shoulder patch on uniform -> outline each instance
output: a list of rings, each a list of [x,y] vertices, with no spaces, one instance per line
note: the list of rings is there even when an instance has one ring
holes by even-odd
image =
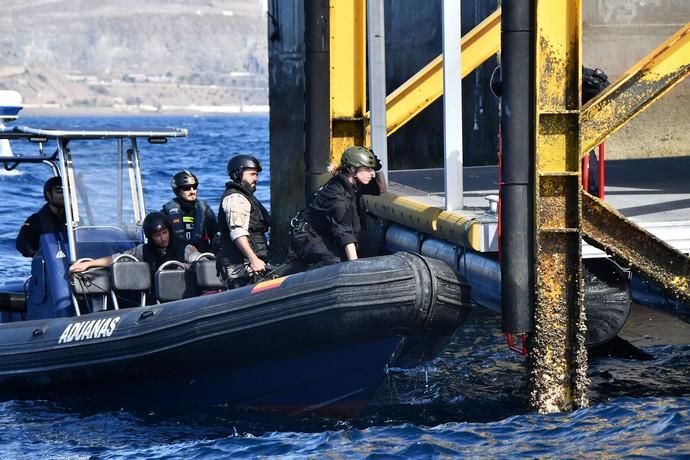
[[[249,219],[251,211],[251,204],[246,197],[238,193],[230,194],[223,203],[228,217],[228,224],[232,227],[242,227],[247,228],[249,223]]]

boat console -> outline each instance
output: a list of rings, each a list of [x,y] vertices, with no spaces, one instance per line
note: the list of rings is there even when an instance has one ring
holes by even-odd
[[[0,162],[6,170],[29,167],[48,166],[46,177],[59,176],[62,181],[66,221],[65,232],[42,234],[39,249],[31,264],[31,276],[22,287],[26,308],[18,314],[16,296],[21,293],[0,288],[13,301],[0,307],[0,322],[8,322],[20,320],[78,316],[84,313],[116,308],[118,303],[111,303],[110,288],[103,285],[104,281],[92,282],[89,287],[75,286],[75,280],[69,274],[69,266],[77,260],[87,258],[93,259],[125,251],[144,241],[141,225],[146,214],[140,164],[140,146],[142,139],[150,145],[165,144],[169,138],[184,137],[188,131],[180,129],[158,130],[67,130],[1,126],[0,141],[30,144],[21,150],[35,153],[19,154],[7,149]],[[0,90],[0,119],[7,120],[16,118],[21,100]],[[137,295],[133,305],[140,305]],[[109,280],[108,272],[101,280]]]

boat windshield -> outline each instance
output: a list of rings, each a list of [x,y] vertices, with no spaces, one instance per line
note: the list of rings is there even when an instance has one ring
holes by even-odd
[[[70,142],[68,152],[71,160],[68,164],[70,177],[71,210],[76,248],[76,258],[90,257],[95,258],[130,248],[135,244],[143,241],[140,218],[135,210],[138,205],[138,190],[140,186],[137,176],[131,145],[124,145],[130,140],[114,139],[105,140],[83,140]]]
[[[51,166],[54,173],[61,175],[64,187],[65,213],[67,220],[67,236],[71,261],[83,258],[96,258],[124,251],[143,241],[142,223],[146,209],[139,160],[138,139],[148,144],[165,144],[169,138],[186,137],[188,132],[183,129],[83,130],[41,129],[26,127],[4,128],[0,125],[0,139],[25,139],[38,146],[38,155],[5,152],[6,160],[0,161],[8,171],[23,163],[45,163]],[[48,145],[55,141],[58,146],[54,149]]]

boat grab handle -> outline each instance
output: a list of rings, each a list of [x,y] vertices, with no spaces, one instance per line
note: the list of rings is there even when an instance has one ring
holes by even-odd
[[[165,262],[158,268],[157,273],[164,270],[172,268],[177,269],[185,270],[186,268],[184,264],[178,261],[174,260],[170,260]]]
[[[138,260],[134,255],[128,254],[121,254],[119,255],[113,259],[113,263],[116,263],[122,261],[123,259],[127,259],[129,261],[139,262],[139,258]]]

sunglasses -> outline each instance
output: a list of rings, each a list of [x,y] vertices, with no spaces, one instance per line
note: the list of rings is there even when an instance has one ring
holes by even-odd
[[[191,189],[197,190],[198,186],[199,185],[193,184],[195,185],[186,185],[180,186],[180,189],[184,191],[188,191],[193,190]]]

